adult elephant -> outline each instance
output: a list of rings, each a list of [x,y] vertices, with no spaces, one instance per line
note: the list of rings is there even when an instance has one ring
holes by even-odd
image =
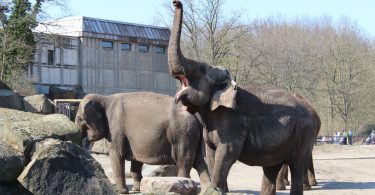
[[[212,172],[212,182],[214,186],[224,189],[229,171],[234,162],[238,160],[248,165],[263,167],[264,174],[262,182],[261,194],[275,194],[276,190],[275,186],[277,174],[284,162],[290,165],[292,178],[291,194],[303,194],[302,180],[304,171],[307,166],[308,159],[312,151],[316,136],[314,130],[320,128],[320,122],[319,118],[311,106],[304,101],[289,94],[282,90],[273,88],[266,88],[254,85],[243,87],[239,87],[232,81],[228,71],[222,68],[208,65],[184,57],[180,48],[180,41],[183,9],[181,1],[174,0],[172,4],[176,7],[168,51],[168,61],[171,74],[182,83],[182,88],[175,96],[176,103],[180,101],[187,107],[190,113],[199,112],[206,127],[203,133],[206,144],[208,165]]]
[[[309,156],[308,166],[307,170],[306,170],[304,175],[303,184],[304,190],[310,190],[311,186],[315,186],[318,184],[316,180],[314,167],[313,162],[312,153],[310,157]],[[284,164],[279,172],[279,173],[276,180],[276,190],[285,190],[287,185],[291,184],[288,180],[288,164]],[[293,96],[300,99],[305,101],[307,104],[311,105],[311,103],[305,99],[302,95],[296,92],[295,92],[291,95]],[[319,134],[320,129],[314,129],[316,136]]]
[[[197,118],[193,115],[187,112],[185,107],[181,104],[174,104],[173,97],[154,93],[140,92],[136,93],[125,93],[106,96],[95,94],[90,94],[84,97],[79,106],[76,118],[76,123],[81,129],[83,137],[86,137],[89,142],[97,141],[104,138],[110,142],[109,153],[117,187],[121,193],[128,193],[125,178],[124,164],[125,160],[131,161],[131,174],[134,181],[132,190],[139,191],[140,183],[142,177],[141,172],[143,163],[150,164],[175,164],[178,168],[178,176],[185,177],[189,177],[192,166],[198,171],[203,191],[210,183],[210,178],[208,174],[207,166],[204,160],[201,150],[201,135],[202,127]]]

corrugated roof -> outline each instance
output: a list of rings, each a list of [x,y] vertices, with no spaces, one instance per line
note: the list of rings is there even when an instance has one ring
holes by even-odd
[[[37,26],[34,31],[41,33],[57,34],[62,35],[80,37],[89,37],[108,38],[117,40],[118,39],[123,39],[123,37],[130,37],[146,39],[150,40],[163,41],[169,41],[170,32],[168,28],[152,26],[130,23],[115,21],[93,18],[80,16],[78,17],[71,17],[59,19],[43,23]]]

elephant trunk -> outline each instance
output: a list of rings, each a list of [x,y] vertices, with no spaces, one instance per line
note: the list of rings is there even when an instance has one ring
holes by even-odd
[[[183,9],[182,3],[178,0],[173,0],[173,4],[175,8],[175,12],[173,24],[169,42],[168,51],[168,61],[170,72],[173,76],[178,77],[179,75],[183,75],[185,74],[183,65],[182,65],[181,61],[182,61],[184,57],[182,54],[180,47],[180,41],[182,25]]]

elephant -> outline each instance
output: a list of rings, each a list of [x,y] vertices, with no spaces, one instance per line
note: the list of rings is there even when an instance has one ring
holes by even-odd
[[[175,164],[178,169],[178,176],[183,177],[190,177],[190,171],[193,166],[196,169],[200,178],[202,190],[206,189],[211,183],[208,169],[203,156],[202,131],[202,126],[196,116],[187,112],[185,106],[174,103],[173,97],[156,93],[146,92],[135,92],[131,93],[120,93],[107,96],[96,94],[89,94],[84,97],[79,106],[75,121],[81,130],[82,136],[86,138],[90,143],[97,141],[103,138],[107,139],[109,143],[109,154],[113,171],[115,176],[115,180],[116,186],[121,193],[130,193],[126,185],[124,166],[125,160],[131,161],[130,173],[134,181],[132,191],[139,191],[142,176],[141,172],[143,163],[155,165],[158,164]]]
[[[315,172],[313,162],[312,153],[310,157],[309,156],[308,166],[307,170],[306,170],[304,175],[303,184],[304,190],[310,190],[311,186],[315,186],[318,184],[315,177]],[[288,176],[288,165],[284,163],[277,177],[276,182],[276,190],[284,190],[286,189],[286,185],[289,185]],[[310,102],[305,99],[302,95],[297,92],[293,92],[292,95],[293,96],[300,99],[305,101],[307,103],[312,106]],[[319,129],[315,129],[316,137],[319,133]]]
[[[203,135],[206,146],[206,158],[213,186],[224,190],[229,171],[234,162],[238,161],[251,166],[262,166],[264,175],[262,181],[261,194],[276,194],[276,178],[283,163],[287,163],[291,170],[291,188],[290,192],[292,195],[303,194],[303,174],[308,165],[308,160],[312,152],[316,136],[316,129],[320,129],[321,121],[314,109],[304,101],[291,95],[283,90],[273,87],[266,87],[254,84],[246,86],[239,86],[232,80],[228,70],[224,68],[185,58],[180,47],[183,13],[183,7],[181,1],[173,0],[175,10],[168,50],[168,63],[170,72],[181,84],[181,89],[175,94],[175,103],[181,103],[186,106],[188,112],[199,114],[205,127],[203,131]]]

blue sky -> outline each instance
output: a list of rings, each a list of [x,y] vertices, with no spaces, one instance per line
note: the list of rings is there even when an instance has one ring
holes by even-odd
[[[328,16],[335,20],[345,17],[358,24],[365,34],[375,37],[375,0],[225,0],[224,8],[226,12],[230,12],[238,10],[245,10],[242,19],[246,21],[250,21],[255,18],[282,17],[288,19],[299,17],[317,17]],[[108,0],[104,1],[100,0],[66,0],[66,3],[70,10],[70,15],[75,15],[92,17],[113,20],[135,23],[154,25],[157,17],[159,13],[163,13],[164,10],[162,6],[164,2],[169,0]],[[51,14],[57,14],[56,11],[51,11]]]

